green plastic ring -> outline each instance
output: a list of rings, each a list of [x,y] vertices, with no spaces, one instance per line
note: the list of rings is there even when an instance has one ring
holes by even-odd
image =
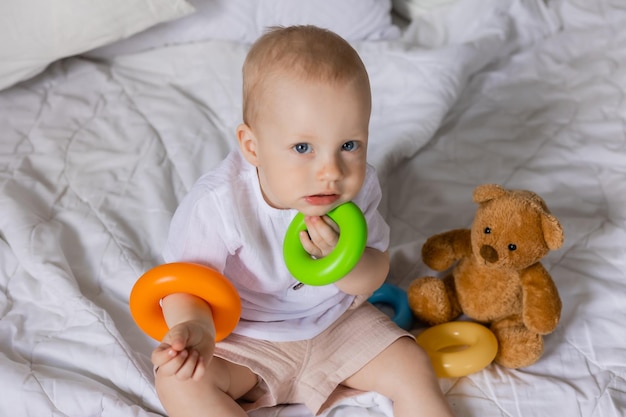
[[[298,213],[293,219],[286,233],[283,245],[283,256],[288,270],[297,280],[307,285],[316,286],[328,285],[337,281],[349,273],[359,261],[365,249],[367,240],[367,224],[364,216],[359,207],[352,202],[348,202],[337,207],[327,214],[340,227],[340,233],[337,245],[329,255],[319,259],[313,258],[303,247],[300,241],[299,235],[301,231],[307,230],[303,213]]]

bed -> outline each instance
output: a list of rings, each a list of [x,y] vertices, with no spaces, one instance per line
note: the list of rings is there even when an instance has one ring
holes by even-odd
[[[467,377],[440,379],[441,387],[458,416],[519,416],[616,417],[626,415],[626,33],[626,6],[618,0],[502,0],[323,2],[288,8],[288,2],[118,0],[115,16],[99,9],[92,21],[58,2],[6,1],[0,8],[0,40],[0,368],[0,415],[35,416],[164,416],[154,389],[149,355],[155,343],[138,329],[129,315],[128,297],[135,280],[145,271],[161,262],[160,253],[174,209],[198,176],[215,165],[235,146],[234,131],[240,120],[240,67],[250,43],[266,24],[314,23],[330,27],[349,39],[362,56],[371,78],[373,97],[369,162],[376,167],[384,191],[381,211],[391,227],[391,271],[388,281],[405,289],[414,278],[433,273],[420,261],[420,247],[430,235],[470,225],[475,209],[471,196],[475,186],[490,182],[540,193],[565,230],[565,244],[542,260],[556,283],[563,302],[562,318],[555,332],[547,336],[544,356],[532,366],[514,371],[493,365]],[[341,402],[325,412],[328,417],[392,416],[390,400],[373,393],[364,393]],[[251,416],[311,417],[303,406],[288,405],[251,412]],[[82,19],[95,34],[71,25],[57,25],[52,39],[45,31],[46,16],[61,19],[63,13]],[[37,17],[20,9],[20,4],[40,7]],[[26,40],[24,18],[33,25]]]

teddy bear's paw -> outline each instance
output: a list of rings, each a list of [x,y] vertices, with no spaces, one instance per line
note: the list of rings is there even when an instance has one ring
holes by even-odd
[[[440,324],[452,320],[460,313],[456,312],[450,298],[443,281],[434,277],[423,277],[415,280],[410,284],[407,292],[409,305],[413,313],[417,319],[430,325]]]
[[[524,322],[527,328],[528,328],[532,331],[541,335],[546,335],[554,331],[559,321],[559,316],[555,317],[525,317]]]
[[[422,247],[422,260],[428,267],[436,271],[443,271],[451,267],[455,260],[451,244],[446,240],[442,239],[442,235],[437,235],[428,239]]]
[[[538,334],[530,331],[523,326],[498,328],[496,324],[492,329],[498,341],[498,352],[495,358],[495,362],[505,367],[514,369],[526,367],[536,362],[542,355],[544,346],[542,337]]]

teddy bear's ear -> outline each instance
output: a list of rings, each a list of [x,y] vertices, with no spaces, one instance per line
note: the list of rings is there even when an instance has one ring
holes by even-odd
[[[495,184],[484,184],[476,187],[473,192],[473,201],[478,204],[500,197],[506,194],[508,192],[504,188],[499,185]]]
[[[564,239],[564,234],[561,226],[558,220],[554,216],[549,213],[541,213],[541,223],[545,241],[547,245],[550,250],[555,250],[561,247],[563,243]]]

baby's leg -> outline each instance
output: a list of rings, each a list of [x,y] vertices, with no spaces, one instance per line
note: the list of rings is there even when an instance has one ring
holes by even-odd
[[[188,416],[199,417],[203,416],[232,417],[247,417],[247,415],[234,400],[243,396],[257,384],[257,376],[246,367],[236,365],[219,358],[214,357],[209,364],[202,378],[197,381],[191,379],[181,380],[175,376],[160,376],[157,371],[156,378],[156,388],[160,400],[170,417],[184,417]]]
[[[415,341],[408,337],[402,337],[394,342],[360,370],[346,380],[343,384],[349,387],[366,391],[375,391],[391,399],[394,404],[394,417],[400,417],[430,416],[435,417],[452,417],[453,414],[440,388],[428,357]]]

